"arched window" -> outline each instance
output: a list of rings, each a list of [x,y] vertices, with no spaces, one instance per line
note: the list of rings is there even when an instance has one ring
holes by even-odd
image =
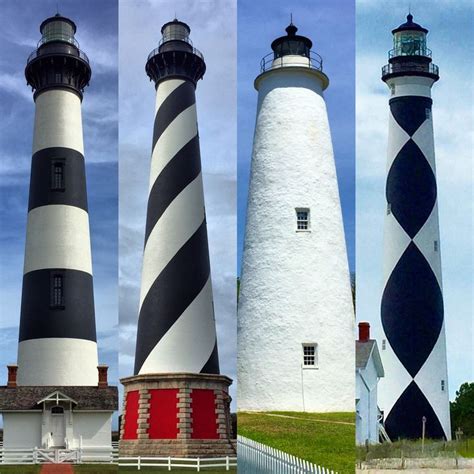
[[[59,406],[55,406],[51,408],[51,414],[63,414],[64,412],[64,411],[63,407]]]

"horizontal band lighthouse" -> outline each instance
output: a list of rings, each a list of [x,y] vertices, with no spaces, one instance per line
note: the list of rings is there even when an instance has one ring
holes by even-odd
[[[111,447],[111,416],[117,405],[117,388],[107,386],[107,367],[98,365],[91,253],[81,110],[84,89],[89,83],[91,72],[88,58],[75,39],[76,24],[59,13],[40,24],[41,37],[36,50],[29,56],[25,71],[27,83],[34,90],[35,112],[33,147],[30,183],[18,353],[18,366],[9,366],[8,386],[0,388],[0,411],[4,412],[4,447],[24,448],[28,447],[67,448],[94,446]]]
[[[121,380],[125,388],[120,450],[126,454],[155,454],[177,456],[210,456],[235,454],[230,438],[230,398],[227,390],[232,381],[219,373],[219,366],[203,190],[195,92],[197,81],[202,79],[206,68],[203,56],[191,43],[189,25],[175,19],[162,27],[162,39],[158,48],[151,52],[146,63],[146,73],[156,86],[156,101],[142,275],[135,362],[135,375]]]
[[[321,57],[312,51],[311,39],[297,35],[297,28],[291,23],[286,29],[286,35],[278,38],[271,45],[273,52],[261,61],[261,72],[254,84],[258,92],[257,117],[253,148],[238,315],[238,410],[280,410],[324,412],[354,410],[355,381],[354,376],[354,312],[332,142],[323,92],[330,83],[323,70]]]
[[[448,389],[445,332],[442,286],[435,157],[433,130],[431,88],[439,78],[438,67],[431,61],[431,52],[425,43],[428,30],[413,21],[413,16],[409,14],[406,22],[392,31],[394,47],[389,53],[389,63],[383,68],[382,79],[390,89],[390,107],[386,187],[387,208],[385,222],[384,249],[384,287],[381,304],[381,320],[383,329],[382,356],[386,377],[380,382],[379,404],[384,413],[386,431],[391,438],[421,438],[423,427],[427,438],[451,438]]]

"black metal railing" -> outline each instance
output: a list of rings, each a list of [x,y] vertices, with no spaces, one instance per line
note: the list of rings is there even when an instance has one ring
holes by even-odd
[[[382,68],[382,76],[392,74],[412,72],[418,72],[431,74],[439,76],[439,68],[436,64],[430,63],[425,64],[403,63],[389,63]]]
[[[85,52],[81,50],[76,46],[66,49],[64,48],[64,44],[56,46],[52,45],[46,49],[38,49],[33,51],[29,56],[27,60],[27,65],[33,60],[39,57],[53,56],[58,54],[71,56],[79,58],[83,60],[89,65],[89,59]]]
[[[323,72],[323,60],[321,56],[314,51],[310,51],[309,57],[300,55],[288,55],[276,58],[273,52],[263,57],[260,63],[260,67],[261,73],[275,68],[292,66],[299,67],[306,67],[318,70]],[[293,62],[291,58],[299,58]]]
[[[430,58],[432,57],[432,51],[428,48],[421,48],[417,50],[408,52],[404,52],[402,47],[398,47],[389,51],[388,55],[389,59],[402,56],[404,57],[409,56],[422,56]]]
[[[187,50],[184,52],[189,52],[199,57],[200,58],[204,61],[204,57],[203,55],[197,48],[193,47],[192,48],[192,49],[188,51]],[[151,51],[150,54],[148,56],[147,60],[149,60],[154,56],[155,56],[160,53],[160,46]]]

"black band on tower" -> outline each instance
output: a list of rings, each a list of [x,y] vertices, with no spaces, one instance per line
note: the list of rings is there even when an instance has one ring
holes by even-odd
[[[23,286],[19,342],[29,339],[52,338],[67,338],[84,339],[96,342],[96,335],[93,290],[93,276],[85,272],[67,269],[44,269],[26,273],[23,278]],[[54,294],[51,282],[55,275],[60,275],[62,279],[62,290],[59,296]]]
[[[55,147],[43,149],[33,154],[32,161],[28,211],[38,207],[53,204],[60,204],[74,206],[82,209],[88,211],[86,186],[85,165],[83,155],[77,151],[69,148]]]

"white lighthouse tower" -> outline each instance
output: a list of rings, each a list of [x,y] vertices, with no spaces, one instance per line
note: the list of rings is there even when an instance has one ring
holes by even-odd
[[[431,61],[431,53],[426,44],[427,29],[414,22],[410,13],[406,22],[393,30],[394,47],[389,53],[389,63],[383,68],[382,79],[390,89],[390,104],[386,191],[387,209],[385,223],[384,250],[384,288],[381,304],[381,320],[383,328],[382,356],[386,377],[380,384],[380,406],[384,413],[386,431],[392,439],[421,437],[424,418],[427,438],[451,438],[449,406],[445,333],[442,288],[436,177],[433,131],[431,88],[439,78],[438,67]]]
[[[312,40],[296,34],[298,29],[291,23],[286,29],[287,35],[276,39],[271,45],[273,53],[261,61],[261,73],[254,82],[259,95],[252,161],[238,317],[238,410],[282,410],[324,412],[354,410],[354,316],[340,202],[331,137],[323,91],[328,87],[329,81],[322,69],[322,58],[311,50]]]

